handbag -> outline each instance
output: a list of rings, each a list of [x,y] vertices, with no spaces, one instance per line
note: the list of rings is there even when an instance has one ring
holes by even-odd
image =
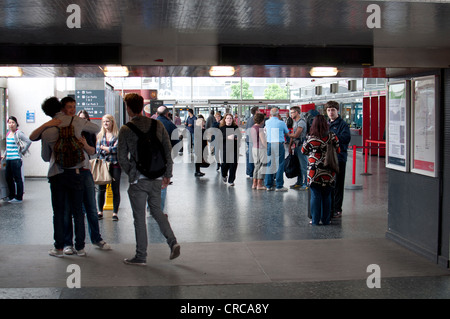
[[[331,133],[326,144],[326,152],[324,162],[324,167],[333,171],[337,173],[339,173],[339,166],[337,154],[336,149],[333,144],[332,137]]]
[[[297,155],[293,154],[292,150],[290,150],[289,155],[286,157],[285,162],[284,171],[287,178],[293,178],[299,176],[301,172],[300,163]]]
[[[98,159],[94,159],[90,160],[91,171],[95,185],[103,185],[110,184],[113,180],[111,175],[109,171],[110,165],[110,163],[104,160],[100,159],[96,158]]]
[[[23,155],[21,156],[28,157],[30,155],[30,151],[27,149],[24,153],[24,149],[26,149],[26,145],[25,142],[20,139],[16,134],[18,132],[16,132],[14,137],[20,153]]]

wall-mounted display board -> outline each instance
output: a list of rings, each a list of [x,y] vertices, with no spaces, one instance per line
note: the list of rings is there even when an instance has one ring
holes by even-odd
[[[425,77],[413,78],[411,84],[411,172],[425,175],[433,177],[437,177],[438,165],[439,135],[438,120],[438,81],[436,76],[427,76]]]
[[[409,171],[409,167],[410,123],[410,81],[404,80],[405,81],[391,82],[388,85],[388,100],[386,108],[386,124],[387,122],[386,139],[387,152],[386,161],[386,167],[403,171]]]

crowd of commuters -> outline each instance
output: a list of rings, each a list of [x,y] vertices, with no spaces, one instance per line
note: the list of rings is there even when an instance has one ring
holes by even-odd
[[[42,159],[49,163],[48,177],[53,208],[54,246],[48,254],[58,257],[73,254],[85,256],[85,215],[88,223],[91,242],[99,248],[106,250],[112,249],[102,238],[99,229],[99,220],[103,218],[106,185],[95,186],[89,161],[93,156],[108,162],[113,196],[113,220],[117,222],[120,203],[120,179],[123,171],[129,178],[128,194],[133,214],[136,237],[136,256],[124,260],[125,264],[145,265],[147,254],[146,206],[157,222],[170,247],[170,260],[180,255],[180,247],[164,212],[164,205],[168,186],[171,182],[174,153],[171,149],[184,138],[177,130],[183,128],[178,114],[172,119],[166,106],[159,107],[155,115],[156,121],[149,119],[143,111],[143,98],[131,92],[124,99],[131,122],[144,133],[157,124],[155,135],[163,146],[166,165],[165,173],[161,178],[149,179],[137,170],[137,135],[126,125],[119,128],[113,115],[105,114],[100,127],[90,121],[88,112],[82,110],[76,114],[76,101],[69,96],[60,101],[55,97],[47,98],[41,106],[44,113],[53,118],[33,131],[29,138],[18,129],[17,119],[12,116],[8,119],[7,148],[1,160],[6,160],[6,176],[9,192],[6,200],[12,203],[21,203],[23,194],[22,157],[27,151],[32,141],[42,140]],[[328,120],[322,115],[317,115],[309,128],[298,106],[290,108],[291,131],[287,126],[276,107],[270,109],[269,119],[254,106],[245,127],[245,143],[246,175],[253,180],[251,188],[257,190],[287,192],[288,188],[284,186],[284,172],[286,149],[297,155],[300,165],[300,170],[295,184],[291,185],[290,189],[311,190],[311,225],[330,225],[331,217],[341,217],[344,191],[345,169],[350,133],[348,126],[339,115],[339,103],[330,100],[325,106]],[[189,133],[188,146],[194,150],[195,164],[195,178],[206,175],[199,169],[209,167],[214,157],[224,183],[233,188],[236,179],[242,138],[240,123],[232,113],[211,112],[206,120],[189,108],[183,127]],[[84,156],[77,165],[62,168],[55,160],[53,148],[59,137],[61,128],[73,126],[73,134],[82,143]],[[331,141],[338,155],[339,171],[334,171],[324,165],[324,161]]]

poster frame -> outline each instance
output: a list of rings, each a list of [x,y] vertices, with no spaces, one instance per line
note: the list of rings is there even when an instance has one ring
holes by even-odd
[[[411,83],[411,151],[410,160],[411,172],[432,177],[437,177],[439,169],[439,157],[440,141],[439,134],[440,130],[439,119],[439,79],[437,75],[432,75],[420,77],[412,78]],[[417,123],[416,110],[418,113],[419,106],[416,101],[416,97],[418,94],[415,89],[417,83],[423,81],[428,81],[432,79],[434,80],[434,105],[432,105],[432,110],[435,114],[429,117],[432,122],[427,126],[434,125],[434,134],[430,141],[434,146],[434,152],[431,152],[431,162],[433,165],[433,170],[425,169],[417,164],[419,160],[417,157],[419,152],[417,151],[418,147],[418,142],[416,137],[421,126]]]
[[[411,103],[411,80],[402,80],[398,81],[388,82],[387,94],[386,113],[386,154],[385,159],[387,168],[393,169],[405,172],[409,172],[410,168],[410,137]],[[405,155],[404,164],[394,163],[396,162],[391,162],[391,158],[390,154],[394,144],[390,136],[391,131],[390,128],[394,121],[392,117],[391,110],[394,104],[391,97],[391,85],[403,85],[405,90],[404,117],[404,126],[401,133],[403,133],[404,137],[404,153]]]

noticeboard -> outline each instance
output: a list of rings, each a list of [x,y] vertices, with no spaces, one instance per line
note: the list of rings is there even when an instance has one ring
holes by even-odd
[[[407,172],[409,168],[410,122],[410,81],[406,80],[402,81],[394,82],[388,84],[388,101],[386,107],[387,124],[386,139],[387,152],[386,161],[386,167]]]
[[[87,111],[91,119],[101,119],[105,112],[105,94],[104,90],[75,90],[76,107],[76,111],[84,110]]]
[[[412,79],[411,86],[411,102],[412,107],[411,112],[411,172],[417,173],[433,177],[437,177],[438,165],[439,135],[438,120],[438,89],[436,76],[426,76]]]

